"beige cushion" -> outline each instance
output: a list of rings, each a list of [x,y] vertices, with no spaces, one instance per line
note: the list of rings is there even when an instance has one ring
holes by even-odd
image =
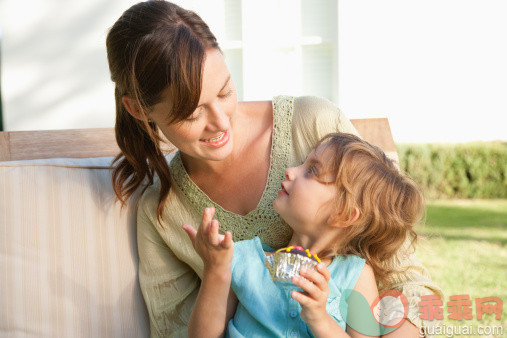
[[[149,323],[137,276],[138,257],[136,240],[135,211],[132,203],[122,210],[114,198],[109,169],[111,158],[92,159],[59,159],[12,162],[0,162],[0,337],[149,337]],[[101,166],[103,169],[90,169],[86,166]]]

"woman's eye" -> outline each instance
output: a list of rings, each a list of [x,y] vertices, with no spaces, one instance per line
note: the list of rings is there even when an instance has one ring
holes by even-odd
[[[196,120],[200,117],[201,113],[202,112],[204,108],[202,107],[200,107],[189,116],[185,119],[187,122],[191,122]]]
[[[225,93],[221,94],[218,95],[219,98],[224,99],[232,95],[233,92],[231,88],[230,90]]]

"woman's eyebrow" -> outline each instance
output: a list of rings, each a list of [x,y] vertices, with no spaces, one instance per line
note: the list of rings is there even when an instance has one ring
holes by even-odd
[[[221,92],[228,84],[231,79],[231,75],[229,73],[229,75],[225,82],[223,86],[220,90],[219,92]]]
[[[230,73],[226,80],[223,86],[219,91],[219,93],[226,87],[231,79],[231,76]],[[196,109],[199,108],[205,104],[199,104],[196,108]]]

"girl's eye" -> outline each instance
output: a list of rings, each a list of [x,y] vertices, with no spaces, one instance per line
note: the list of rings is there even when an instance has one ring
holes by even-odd
[[[312,177],[312,176],[317,177],[318,177],[318,172],[315,166],[311,166],[307,168],[306,171],[307,176]]]

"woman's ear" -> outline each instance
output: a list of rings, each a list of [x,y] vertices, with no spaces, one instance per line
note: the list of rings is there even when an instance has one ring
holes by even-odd
[[[360,216],[360,211],[358,207],[354,207],[352,212],[347,219],[343,219],[342,215],[338,213],[332,214],[328,219],[328,224],[332,226],[340,227],[341,228],[345,228],[350,226],[358,220]]]
[[[122,95],[122,102],[125,108],[129,113],[130,115],[136,119],[140,120],[144,120],[142,115],[141,110],[137,102],[132,98],[126,95]]]

